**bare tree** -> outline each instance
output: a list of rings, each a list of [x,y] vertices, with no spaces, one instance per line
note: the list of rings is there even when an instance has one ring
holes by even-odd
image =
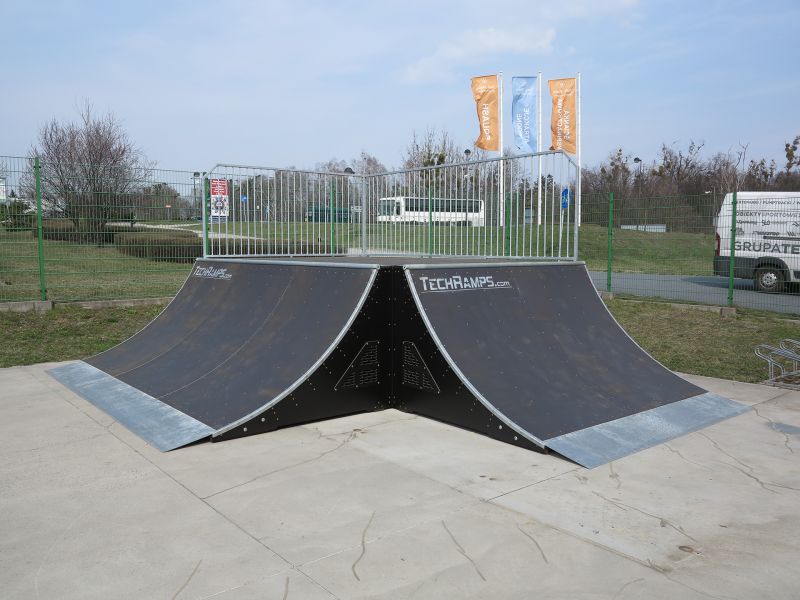
[[[88,101],[82,109],[78,123],[62,123],[54,119],[40,129],[38,144],[29,151],[30,158],[39,157],[42,163],[42,198],[52,213],[72,220],[84,241],[102,240],[105,223],[112,219],[130,218],[130,209],[126,204],[133,194],[144,187],[152,166],[134,144],[113,114],[97,117]]]

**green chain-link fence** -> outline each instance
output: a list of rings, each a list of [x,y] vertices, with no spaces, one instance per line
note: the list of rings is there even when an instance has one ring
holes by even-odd
[[[598,194],[583,197],[580,256],[588,265],[598,289],[618,294],[682,302],[735,306],[800,315],[800,195],[769,192],[740,192],[726,195],[712,193],[694,196],[656,197],[616,197],[611,194]]]
[[[57,301],[156,297],[173,295],[183,282],[194,259],[202,254],[201,223],[197,220],[202,204],[202,180],[189,172],[150,169],[132,170],[105,166],[53,164],[23,157],[0,157],[0,301],[49,299]]]
[[[46,299],[58,301],[172,296],[184,281],[193,260],[203,254],[202,205],[209,197],[209,177],[197,172],[142,169],[137,172],[94,165],[49,164],[25,157],[0,157],[0,302]],[[598,289],[644,298],[752,308],[800,315],[800,195],[739,192],[736,197],[714,193],[697,196],[653,197],[614,197],[610,194],[583,195],[578,258],[586,261]],[[211,226],[214,248],[242,248],[241,237],[217,231]],[[364,232],[359,224],[353,226],[356,238]],[[352,243],[361,248],[360,239]]]

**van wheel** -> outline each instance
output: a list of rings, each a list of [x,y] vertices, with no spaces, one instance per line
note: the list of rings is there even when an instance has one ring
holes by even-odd
[[[754,280],[755,287],[757,291],[769,293],[778,293],[783,291],[785,280],[784,274],[782,270],[776,267],[767,266],[757,269],[755,273]]]

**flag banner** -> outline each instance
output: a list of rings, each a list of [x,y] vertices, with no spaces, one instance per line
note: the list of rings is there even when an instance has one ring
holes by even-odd
[[[500,135],[499,104],[498,99],[499,93],[498,78],[496,74],[471,78],[471,84],[473,96],[476,103],[480,132],[479,136],[475,142],[476,147],[490,151],[500,151]]]
[[[535,122],[536,104],[536,75],[527,77],[512,77],[512,117],[515,145],[517,149],[523,152],[537,152],[537,146]]]
[[[551,143],[550,150],[562,150],[568,153],[575,154],[577,150],[576,137],[577,137],[576,122],[576,78],[565,78],[548,81],[552,102],[551,131]]]

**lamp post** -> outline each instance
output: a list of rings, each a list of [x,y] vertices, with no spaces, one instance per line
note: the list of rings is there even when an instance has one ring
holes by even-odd
[[[193,195],[192,218],[195,220],[197,216],[197,194],[198,182],[200,178],[200,172],[193,172]]]

